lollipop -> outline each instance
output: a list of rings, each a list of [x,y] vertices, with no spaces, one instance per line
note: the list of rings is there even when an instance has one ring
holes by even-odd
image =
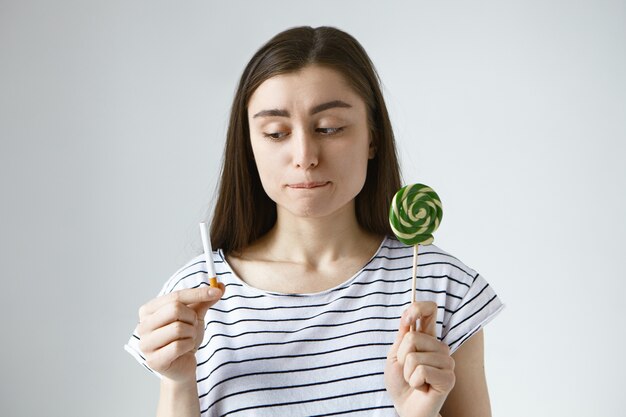
[[[389,216],[390,224],[394,233],[401,242],[411,246],[419,244],[428,245],[432,243],[434,239],[432,235],[439,225],[442,217],[442,207],[441,202],[438,196],[432,188],[422,184],[412,184],[401,188],[395,195],[392,201]]]
[[[419,244],[428,245],[432,243],[434,239],[433,234],[439,226],[443,214],[441,201],[433,189],[423,184],[411,184],[402,188],[395,194],[390,208],[389,219],[392,230],[398,239],[405,244],[414,246],[412,285],[412,302],[416,301],[416,275]]]

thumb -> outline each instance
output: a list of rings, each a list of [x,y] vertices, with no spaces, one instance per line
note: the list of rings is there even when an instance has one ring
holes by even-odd
[[[224,293],[225,288],[223,283],[218,283],[218,287],[213,287],[209,288],[207,293],[210,300],[191,304],[188,306],[195,311],[199,320],[203,320],[208,310],[216,303],[220,300]]]
[[[410,330],[410,321],[407,316],[407,311],[405,310],[401,317],[399,328],[396,338],[394,343],[390,349],[388,355],[388,360],[397,360],[397,352],[402,341],[404,337]]]

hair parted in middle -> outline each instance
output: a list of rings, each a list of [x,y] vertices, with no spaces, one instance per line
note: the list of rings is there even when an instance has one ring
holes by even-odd
[[[240,251],[268,232],[276,223],[276,205],[265,192],[262,186],[252,151],[248,118],[248,103],[255,90],[266,80],[275,76],[298,71],[309,65],[319,65],[338,71],[365,102],[370,136],[376,151],[374,158],[369,160],[365,183],[355,200],[355,215],[360,226],[371,232],[382,235],[393,235],[388,220],[389,207],[394,194],[401,186],[400,172],[392,127],[381,90],[379,77],[368,55],[357,40],[345,32],[333,27],[324,26],[315,28],[305,26],[291,28],[277,34],[258,50],[249,61],[240,79],[232,105],[215,210],[211,224],[211,239],[213,248],[220,248],[225,252]]]

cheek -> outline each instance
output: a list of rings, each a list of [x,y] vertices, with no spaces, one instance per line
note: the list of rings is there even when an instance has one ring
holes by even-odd
[[[352,148],[339,151],[335,153],[337,159],[334,165],[340,168],[341,176],[345,182],[351,185],[351,187],[361,188],[365,181],[367,170],[369,151],[367,147],[359,147],[358,149]],[[346,155],[351,155],[347,159]]]
[[[283,167],[284,163],[282,162],[283,156],[280,152],[277,152],[275,148],[270,149],[262,145],[257,144],[252,146],[256,165],[263,187],[269,195],[268,188],[276,184],[277,179],[279,179],[284,171]]]

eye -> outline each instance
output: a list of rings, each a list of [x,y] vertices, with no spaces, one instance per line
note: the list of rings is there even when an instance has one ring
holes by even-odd
[[[344,127],[339,127],[337,128],[319,128],[315,130],[320,131],[322,132],[319,132],[326,136],[334,135],[340,133],[342,130],[343,132]]]
[[[267,133],[263,132],[263,136],[266,138],[273,140],[279,140],[283,138],[284,134],[285,136],[286,134],[281,132],[271,133]],[[282,134],[283,136],[281,136]]]

